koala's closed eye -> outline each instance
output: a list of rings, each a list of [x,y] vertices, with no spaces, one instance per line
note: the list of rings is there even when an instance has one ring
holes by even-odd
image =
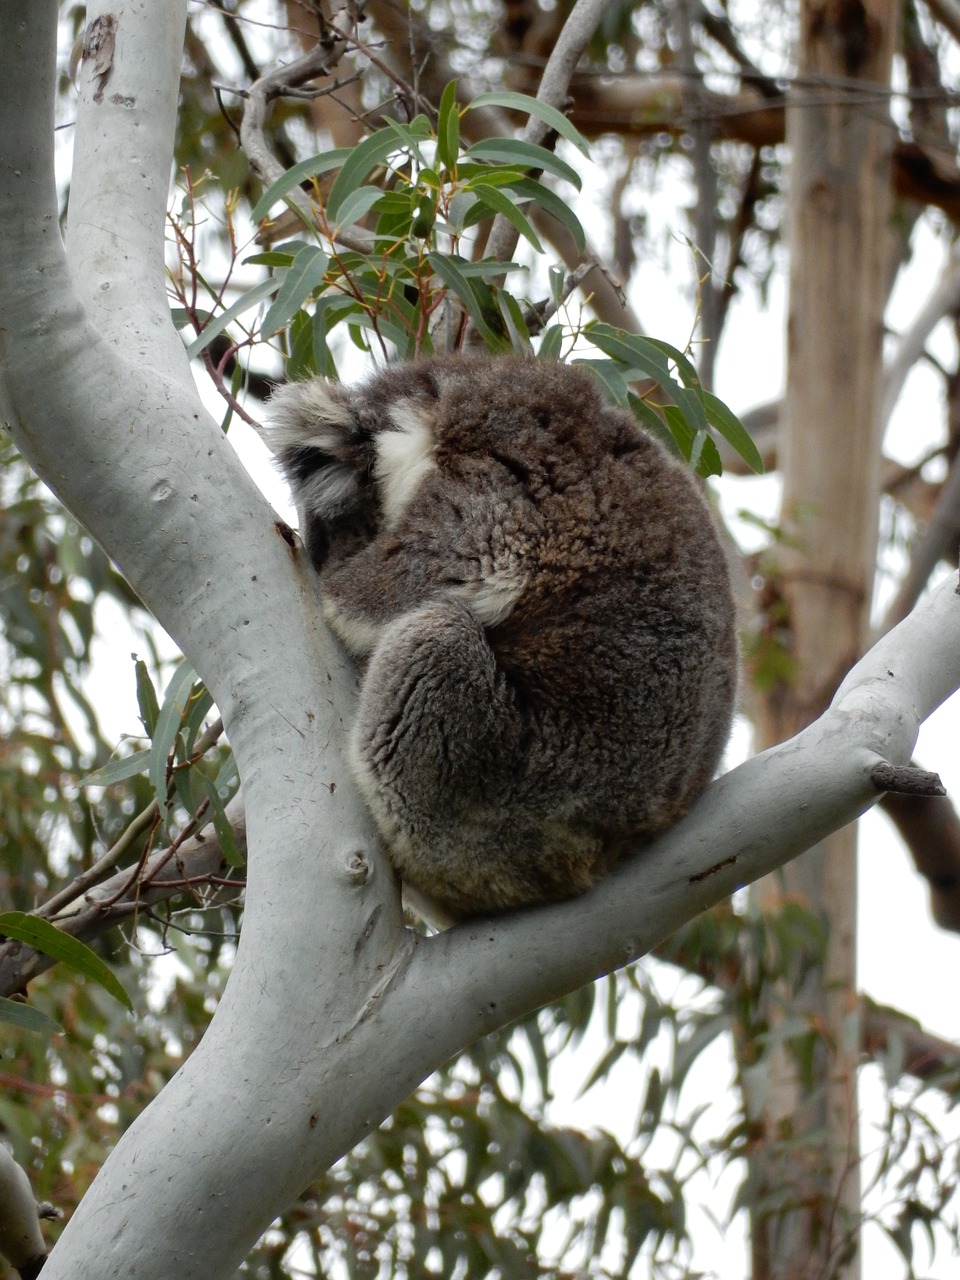
[[[587,888],[622,852],[677,820],[711,778],[723,751],[732,715],[737,663],[733,605],[720,541],[695,480],[624,412],[605,405],[587,373],[557,363],[506,357],[447,357],[389,368],[353,390],[315,380],[282,388],[272,402],[275,453],[298,502],[307,548],[320,572],[325,617],[365,665],[350,757],[393,863],[403,878],[454,918],[570,896]]]

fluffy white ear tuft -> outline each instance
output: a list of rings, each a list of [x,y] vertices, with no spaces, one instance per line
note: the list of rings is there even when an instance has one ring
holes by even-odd
[[[335,452],[354,425],[350,410],[331,385],[318,378],[313,378],[303,382],[286,384],[277,390],[268,403],[268,422],[258,428],[258,433],[272,453],[277,454],[288,448],[307,445],[328,452]]]
[[[389,406],[389,415],[396,429],[381,431],[375,440],[376,456],[374,472],[379,488],[385,526],[389,531],[396,527],[424,477],[436,468],[434,455],[436,444],[433,417],[426,406],[411,400],[401,400]]]

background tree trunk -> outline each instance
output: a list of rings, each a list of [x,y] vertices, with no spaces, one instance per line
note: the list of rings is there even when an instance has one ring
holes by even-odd
[[[783,544],[778,557],[777,595],[786,619],[792,676],[759,700],[758,746],[784,741],[820,714],[866,641],[877,550],[881,455],[879,397],[883,314],[889,277],[890,153],[892,138],[886,106],[897,11],[891,0],[804,0],[800,12],[798,81],[786,127],[790,156],[787,238],[791,255],[787,390],[781,447]],[[861,1039],[856,1028],[856,827],[836,832],[755,890],[764,910],[792,898],[825,917],[830,930],[824,972],[806,978],[795,1009],[818,1034],[812,1069],[803,1081],[781,1052],[757,1157],[761,1185],[780,1185],[775,1164],[788,1152],[793,1167],[795,1208],[757,1215],[753,1231],[754,1280],[859,1274],[856,1235],[861,1210],[856,1076]]]

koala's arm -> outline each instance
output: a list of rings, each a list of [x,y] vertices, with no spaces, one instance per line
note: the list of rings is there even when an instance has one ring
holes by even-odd
[[[388,622],[431,601],[452,600],[467,606],[482,625],[493,626],[509,614],[527,582],[523,540],[503,534],[504,507],[481,483],[468,492],[449,477],[434,473],[422,479],[415,502],[395,529],[382,529],[364,548],[322,570],[323,608],[328,622],[354,654],[367,655],[378,642]]]

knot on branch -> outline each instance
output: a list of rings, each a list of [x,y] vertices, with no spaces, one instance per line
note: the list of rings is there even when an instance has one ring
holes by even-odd
[[[938,774],[913,766],[895,766],[884,762],[875,766],[871,773],[871,781],[878,791],[890,792],[906,795],[944,797],[947,793]]]
[[[365,884],[369,878],[371,873],[370,863],[363,850],[352,850],[343,857],[343,868],[346,879],[355,884]]]

